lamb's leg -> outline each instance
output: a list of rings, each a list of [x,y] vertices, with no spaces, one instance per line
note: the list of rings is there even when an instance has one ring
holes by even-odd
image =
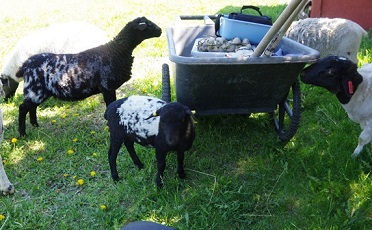
[[[38,127],[39,127],[37,120],[36,109],[37,111],[37,105],[33,106],[35,107],[30,108],[29,114],[30,118],[30,122],[33,126]]]
[[[126,147],[127,151],[128,151],[131,158],[135,165],[137,165],[139,169],[145,168],[143,164],[138,157],[138,156],[135,151],[134,146],[134,142],[132,141],[125,141],[124,143]]]
[[[177,158],[178,166],[177,171],[179,178],[183,179],[187,176],[186,175],[184,171],[184,152],[182,151],[177,151]]]
[[[156,177],[156,183],[159,188],[161,188],[163,185],[163,181],[162,181],[164,173],[164,172],[166,165],[166,153],[156,150],[157,168],[158,171]]]
[[[103,97],[107,108],[108,105],[116,100],[116,92],[114,91],[106,91],[102,93],[103,95]]]
[[[30,107],[29,107],[27,102],[23,102],[19,107],[19,119],[18,117],[19,125],[19,132],[20,136],[25,136],[26,134],[25,128],[26,130],[25,124],[26,116],[29,111],[30,111]]]
[[[358,145],[354,151],[353,155],[352,153],[352,158],[356,158],[360,153],[363,149],[363,147],[367,144],[372,141],[372,127],[370,126],[366,126],[361,133],[358,140]]]
[[[108,153],[108,159],[111,172],[111,175],[114,181],[119,181],[119,178],[116,165],[116,161],[118,153],[123,142],[115,140],[115,138],[110,138],[110,145]]]

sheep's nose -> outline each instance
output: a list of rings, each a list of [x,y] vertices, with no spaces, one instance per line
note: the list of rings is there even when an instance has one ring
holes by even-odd
[[[178,139],[172,136],[167,138],[167,142],[169,146],[175,146],[177,144],[178,140]]]

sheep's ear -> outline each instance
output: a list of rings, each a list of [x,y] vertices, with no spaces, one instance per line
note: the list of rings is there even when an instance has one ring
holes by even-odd
[[[354,93],[354,85],[351,79],[347,80],[346,79],[344,80],[343,78],[342,82],[342,86],[344,91],[348,97],[351,97]]]
[[[146,29],[147,25],[147,23],[145,22],[141,22],[139,23],[137,29],[138,27],[138,30],[142,31]]]
[[[345,93],[350,99],[354,93],[356,88],[360,83],[362,81],[362,77],[360,76],[358,76],[357,68],[356,64],[352,63],[351,65],[346,65],[346,67],[342,74],[342,86]],[[359,81],[358,79],[360,78],[361,80]]]
[[[159,110],[155,111],[147,118],[144,120],[147,120],[151,118],[159,116],[159,111],[157,111]]]
[[[191,110],[187,108],[186,110],[186,114],[190,115],[191,119],[195,125],[196,123],[197,125],[198,121],[196,117],[195,118],[196,111],[195,110]]]

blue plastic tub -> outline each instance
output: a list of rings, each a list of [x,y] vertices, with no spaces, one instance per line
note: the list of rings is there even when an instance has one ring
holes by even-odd
[[[253,44],[259,44],[259,43],[271,27],[271,26],[267,25],[259,24],[251,22],[248,22],[237,20],[227,18],[227,15],[224,15],[224,16],[220,18],[220,22],[219,35],[226,38],[226,39],[230,40],[236,37],[237,37],[241,38],[239,39],[248,38],[252,45]]]

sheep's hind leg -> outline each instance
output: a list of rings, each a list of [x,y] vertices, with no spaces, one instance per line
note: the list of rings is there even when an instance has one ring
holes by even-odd
[[[25,126],[26,120],[26,116],[28,112],[33,111],[35,112],[35,114],[31,115],[30,114],[30,118],[34,116],[36,122],[36,109],[37,105],[31,102],[23,102],[19,107],[19,115],[18,119],[19,123],[19,128],[18,128],[20,136],[25,136],[26,134],[26,124]],[[31,123],[33,122],[32,120]]]
[[[354,151],[353,155],[352,153],[352,158],[356,158],[360,153],[363,149],[363,147],[367,144],[372,141],[372,127],[368,127],[370,126],[366,127],[365,127],[361,133],[358,140],[358,145]]]
[[[139,169],[145,168],[143,164],[138,157],[138,156],[135,151],[134,146],[134,142],[130,141],[127,141],[123,144],[125,144],[127,151],[128,151],[131,158],[135,165],[137,165]]]
[[[37,109],[37,105],[36,105],[29,110],[30,122],[33,126],[38,127],[39,127],[39,125],[37,121],[37,117],[36,113]]]

